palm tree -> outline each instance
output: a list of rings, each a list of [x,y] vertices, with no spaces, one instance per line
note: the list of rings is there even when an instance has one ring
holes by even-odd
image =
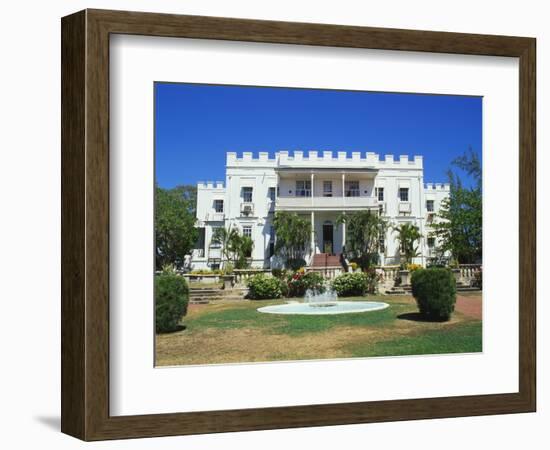
[[[393,226],[392,228],[397,234],[396,238],[399,242],[401,250],[404,256],[406,263],[411,263],[412,258],[419,256],[417,243],[422,237],[418,227],[412,224],[408,223],[404,223],[397,226]]]
[[[305,255],[309,247],[312,229],[311,223],[308,219],[301,217],[297,214],[284,211],[275,212],[273,223],[276,238],[275,249],[276,254],[277,254],[285,259],[286,266],[291,268],[296,269],[305,265]]]
[[[240,269],[245,268],[249,265],[247,260],[251,255],[254,245],[253,241],[250,237],[241,235],[236,227],[226,229],[226,228],[221,227],[215,229],[212,238],[212,242],[220,245],[222,249],[222,254],[226,261],[231,261],[235,267]]]
[[[376,213],[369,210],[365,210],[349,214],[343,214],[338,217],[337,224],[346,224],[346,252],[350,259],[358,264],[363,271],[367,269],[373,264],[377,264],[379,256],[378,250],[380,236],[384,236],[387,228],[387,222]]]

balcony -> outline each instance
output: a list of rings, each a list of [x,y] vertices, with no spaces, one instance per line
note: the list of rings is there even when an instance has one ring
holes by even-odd
[[[368,208],[378,208],[378,203],[375,197],[278,197],[276,203],[276,209],[281,210],[358,210]]]
[[[224,219],[225,217],[223,212],[219,213],[217,212],[213,212],[215,213],[207,213],[205,220],[208,221],[224,221]]]
[[[410,214],[411,212],[411,203],[409,202],[400,202],[398,208],[399,213],[405,213]]]

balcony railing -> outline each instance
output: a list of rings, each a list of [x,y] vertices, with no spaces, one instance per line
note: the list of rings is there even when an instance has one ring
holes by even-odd
[[[372,197],[317,197],[278,197],[276,203],[276,209],[309,209],[313,208],[320,209],[332,209],[377,208],[378,204],[376,198]]]
[[[409,202],[400,202],[399,205],[399,213],[410,213],[411,211],[411,203]]]
[[[219,213],[217,212],[213,212],[215,213],[207,213],[206,218],[207,221],[223,221],[224,219],[224,214],[223,212]]]

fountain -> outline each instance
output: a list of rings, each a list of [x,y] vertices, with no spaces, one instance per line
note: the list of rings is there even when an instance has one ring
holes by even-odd
[[[281,314],[322,315],[326,315],[365,312],[381,310],[390,306],[387,303],[370,301],[342,301],[338,300],[337,293],[329,287],[322,292],[308,289],[305,294],[303,302],[292,301],[281,305],[274,305],[258,308],[258,311],[262,313]]]
[[[335,306],[338,299],[337,293],[330,287],[320,293],[318,291],[309,289],[306,292],[304,298],[304,303],[308,304],[311,307],[330,307]]]

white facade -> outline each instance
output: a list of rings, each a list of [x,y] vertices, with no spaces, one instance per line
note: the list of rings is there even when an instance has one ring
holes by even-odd
[[[424,184],[422,156],[416,156],[411,160],[405,155],[396,159],[390,154],[381,159],[377,154],[354,152],[350,159],[344,151],[335,155],[330,151],[319,152],[311,151],[306,155],[297,150],[292,157],[283,150],[270,159],[268,153],[261,152],[256,156],[246,151],[240,158],[233,152],[227,153],[225,187],[222,182],[199,183],[197,187],[197,223],[201,236],[198,248],[192,253],[191,264],[192,269],[217,268],[220,261],[220,249],[210,243],[215,227],[236,227],[253,238],[252,267],[270,267],[276,263],[272,255],[274,239],[272,223],[273,213],[280,210],[291,211],[308,217],[314,225],[309,261],[313,253],[341,253],[345,237],[345,225],[336,225],[336,219],[342,213],[368,209],[377,210],[392,224],[411,223],[418,226],[423,237],[419,245],[421,255],[414,261],[425,265],[427,258],[433,256],[433,240],[427,237],[431,221],[440,208],[442,200],[449,195],[449,184]],[[380,264],[385,265],[400,263],[399,246],[393,230],[389,228],[380,249]]]

